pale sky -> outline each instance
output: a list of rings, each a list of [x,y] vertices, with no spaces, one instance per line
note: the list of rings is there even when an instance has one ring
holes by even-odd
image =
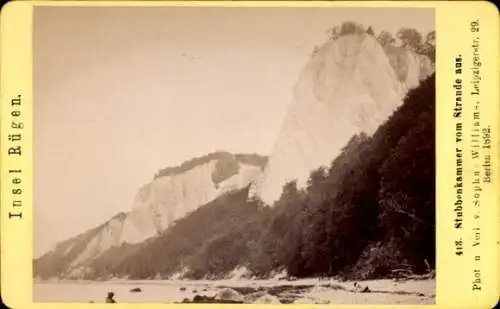
[[[151,180],[156,171],[217,150],[268,155],[273,146],[287,108],[292,99],[292,89],[314,46],[326,42],[326,29],[349,20],[372,26],[377,34],[382,28],[394,33],[401,27],[416,28],[425,34],[434,29],[434,12],[426,9],[253,8],[85,8],[41,7],[35,9],[34,28],[34,93],[35,101],[34,164],[35,256],[43,253],[59,242],[101,224],[120,211],[130,211],[137,190]]]

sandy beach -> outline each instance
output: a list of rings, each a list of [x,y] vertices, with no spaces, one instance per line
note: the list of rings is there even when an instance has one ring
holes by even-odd
[[[431,304],[435,303],[435,280],[410,280],[402,282],[387,280],[359,281],[358,283],[363,289],[356,288],[354,282],[340,282],[333,280],[306,279],[293,281],[267,280],[201,280],[195,281],[179,280],[109,281],[102,282],[86,281],[39,282],[34,284],[34,302],[103,302],[107,293],[111,291],[115,293],[115,298],[118,303],[135,303],[139,302],[158,303],[171,303],[192,300],[196,295],[213,297],[229,289],[233,298],[240,299],[246,303],[287,303],[320,304],[332,303],[339,304]],[[141,290],[138,292],[131,292],[132,289]],[[250,295],[260,296],[255,298]]]

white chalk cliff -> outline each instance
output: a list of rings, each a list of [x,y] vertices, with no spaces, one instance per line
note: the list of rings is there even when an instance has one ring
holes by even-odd
[[[380,124],[384,122],[393,111],[402,104],[405,94],[433,72],[431,61],[426,57],[400,47],[391,46],[383,47],[369,34],[342,36],[325,44],[317,50],[303,70],[295,87],[293,99],[263,174],[251,189],[251,195],[258,196],[264,203],[271,204],[281,196],[283,185],[287,182],[296,179],[300,187],[304,185],[311,171],[323,165],[328,166],[354,134],[362,132],[372,134]]]
[[[39,273],[59,273],[62,277],[71,278],[80,278],[85,271],[85,265],[109,249],[127,243],[132,244],[141,242],[162,232],[177,220],[181,219],[191,212],[229,191],[240,189],[249,185],[262,171],[266,158],[253,155],[233,155],[223,152],[220,152],[194,159],[181,166],[165,169],[150,182],[142,187],[137,194],[130,212],[117,215],[100,226],[90,230],[73,238],[60,243],[50,252],[35,261]]]

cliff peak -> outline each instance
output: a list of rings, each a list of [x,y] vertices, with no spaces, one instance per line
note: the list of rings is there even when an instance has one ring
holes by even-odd
[[[313,52],[311,58],[302,71],[294,88],[293,98],[278,138],[264,171],[259,180],[254,183],[251,192],[267,204],[271,204],[281,196],[283,184],[296,179],[300,187],[304,185],[311,171],[323,165],[328,165],[340,152],[351,136],[363,132],[370,136],[379,125],[383,123],[394,110],[401,105],[407,92],[416,86],[433,72],[433,67],[428,58],[405,48],[393,46],[382,46],[374,37],[364,33],[359,33],[340,36],[324,44]]]

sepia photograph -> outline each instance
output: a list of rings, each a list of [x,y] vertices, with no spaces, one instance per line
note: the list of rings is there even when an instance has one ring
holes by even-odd
[[[345,7],[71,6],[34,6],[33,17],[33,302],[128,303],[335,304],[435,304],[436,227],[435,178],[435,16],[433,8]]]

